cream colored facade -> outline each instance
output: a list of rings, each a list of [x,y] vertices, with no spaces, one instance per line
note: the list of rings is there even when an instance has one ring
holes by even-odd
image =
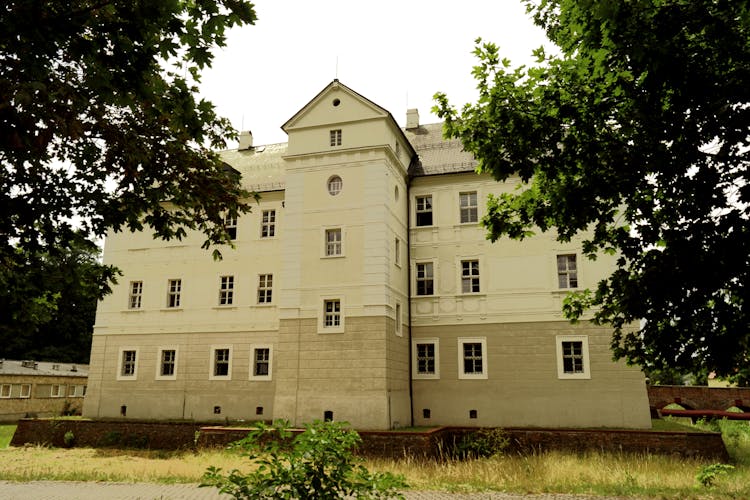
[[[222,249],[224,260],[216,262],[200,246],[199,234],[178,242],[155,241],[147,234],[109,234],[104,259],[124,271],[119,285],[98,307],[84,415],[94,417],[218,420],[287,419],[296,424],[324,418],[346,421],[361,429],[388,429],[411,425],[592,426],[648,427],[650,423],[644,378],[639,370],[611,361],[608,332],[585,322],[574,327],[560,317],[561,301],[569,289],[592,287],[612,266],[611,260],[583,261],[579,244],[561,245],[545,234],[519,242],[488,242],[480,225],[487,194],[513,189],[513,183],[500,184],[474,172],[475,161],[454,141],[442,140],[440,124],[420,126],[413,111],[403,131],[387,111],[335,80],[283,125],[289,143],[255,147],[243,136],[240,150],[223,152],[224,161],[242,174],[243,185],[262,194],[259,204],[236,221],[235,248]]]

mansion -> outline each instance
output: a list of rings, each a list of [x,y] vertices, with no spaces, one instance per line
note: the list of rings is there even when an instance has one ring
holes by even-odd
[[[441,124],[420,125],[417,110],[409,110],[403,130],[388,111],[334,80],[282,126],[289,142],[255,147],[250,133],[241,133],[239,149],[222,152],[223,161],[241,174],[243,187],[261,194],[251,213],[226,221],[236,247],[221,249],[224,259],[216,262],[201,246],[203,235],[194,233],[180,241],[154,240],[149,232],[108,234],[103,259],[123,271],[120,282],[98,306],[83,413],[85,417],[212,421],[288,420],[297,425],[317,419],[348,421],[357,429],[379,430],[415,426],[651,427],[645,381],[640,369],[612,360],[609,330],[584,321],[574,325],[561,317],[562,302],[568,291],[593,287],[614,269],[614,257],[585,260],[578,240],[560,244],[552,234],[539,234],[521,241],[503,239],[491,244],[482,225],[487,195],[513,191],[521,180],[498,183],[486,174],[476,174],[476,162],[457,140],[444,140]]]

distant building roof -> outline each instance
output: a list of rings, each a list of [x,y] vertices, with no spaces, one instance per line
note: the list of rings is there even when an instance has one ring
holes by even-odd
[[[26,360],[22,361],[12,360],[0,360],[0,375],[18,375],[41,376],[58,376],[87,377],[89,366],[82,364],[47,362]]]
[[[414,148],[418,156],[410,167],[409,174],[414,177],[453,173],[473,172],[478,164],[472,154],[464,151],[461,142],[455,139],[447,140],[442,137],[442,123],[425,124],[413,129],[404,129],[405,135]],[[286,167],[283,157],[287,150],[287,143],[278,143],[238,150],[228,150],[220,153],[222,160],[242,174],[242,186],[251,191],[261,192],[285,190]]]

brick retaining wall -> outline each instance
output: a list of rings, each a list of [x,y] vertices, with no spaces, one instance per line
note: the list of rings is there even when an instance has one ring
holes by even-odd
[[[247,435],[248,428],[217,427],[185,422],[172,423],[162,422],[64,420],[21,419],[11,442],[11,446],[21,446],[27,443],[42,444],[63,447],[65,432],[73,432],[75,446],[102,447],[109,446],[173,450],[200,447],[224,446]],[[556,429],[531,429],[509,428],[505,430],[511,439],[512,451],[528,452],[552,450],[564,450],[576,452],[595,451],[666,454],[674,454],[690,457],[702,457],[726,462],[728,455],[719,433],[622,430]],[[439,458],[466,434],[477,429],[443,427],[420,432],[360,432],[362,442],[360,453],[364,455],[397,458],[407,456],[414,457]]]
[[[677,403],[688,409],[705,410],[703,409],[724,410],[730,407],[736,406],[750,411],[750,387],[728,387],[682,386],[662,385],[664,386],[647,386],[649,405],[652,410],[658,410],[671,403]]]

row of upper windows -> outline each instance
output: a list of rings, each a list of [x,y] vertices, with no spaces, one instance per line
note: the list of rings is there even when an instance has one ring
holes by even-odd
[[[469,192],[461,192],[458,199],[459,207],[459,221],[461,224],[474,223],[478,223],[478,202],[476,190]],[[415,196],[415,226],[430,226],[434,225],[433,208],[433,199],[431,194]]]
[[[555,340],[558,374],[558,379],[591,379],[588,346],[588,336],[574,335],[571,336],[557,336]],[[457,353],[458,351],[457,370],[459,379],[488,379],[487,344],[486,336],[476,338],[457,338]],[[412,343],[412,353],[413,379],[440,379],[440,354],[439,339],[414,339]]]
[[[557,267],[558,285],[560,289],[578,288],[578,274],[575,254],[557,255]],[[435,275],[433,262],[417,262],[415,266],[415,291],[417,296],[430,296],[435,294]],[[461,260],[461,294],[481,293],[480,267],[479,260]],[[235,304],[235,277],[231,275],[219,277],[217,300],[217,306],[229,306]],[[273,296],[273,274],[259,274],[256,292],[257,304],[271,304]],[[170,279],[167,283],[166,308],[180,308],[182,297],[182,279]],[[144,290],[144,281],[131,281],[129,286],[128,309],[141,309]],[[326,230],[326,256],[332,256],[341,255],[342,245],[340,228],[336,230]],[[399,247],[396,239],[396,263],[398,264]]]
[[[273,238],[276,234],[276,209],[271,209],[269,210],[263,210],[261,214],[260,238]],[[237,239],[238,230],[237,217],[228,215],[224,219],[224,227],[232,240]]]
[[[217,306],[227,306],[234,305],[235,301],[235,277],[231,275],[219,277],[217,300]],[[257,304],[271,304],[273,295],[273,274],[260,274],[258,276],[257,295],[256,293]],[[181,308],[183,287],[181,279],[169,279],[167,282],[166,308]],[[144,289],[144,285],[143,281],[131,281],[129,285],[128,305],[128,309],[134,310],[141,309],[143,301]]]
[[[234,346],[230,345],[211,346],[209,350],[210,367],[208,374],[208,380],[231,380],[233,373],[233,354]],[[267,381],[271,380],[272,372],[272,345],[254,345],[250,347],[251,356],[249,371],[249,380]],[[158,347],[157,352],[157,359],[154,378],[158,380],[177,380],[179,356],[179,347]],[[118,359],[117,380],[137,380],[139,375],[140,349],[136,348],[120,348]]]
[[[558,287],[561,289],[578,288],[578,274],[575,254],[557,255],[556,261],[557,265]],[[417,262],[415,266],[415,274],[416,296],[422,296],[434,295],[435,283],[434,262]],[[461,260],[461,293],[479,293],[481,289],[479,260]]]
[[[84,397],[86,393],[87,385],[45,384],[37,384],[37,389],[35,392],[35,397],[40,398],[49,398]],[[21,398],[30,398],[32,393],[32,384],[0,384],[0,399]]]

